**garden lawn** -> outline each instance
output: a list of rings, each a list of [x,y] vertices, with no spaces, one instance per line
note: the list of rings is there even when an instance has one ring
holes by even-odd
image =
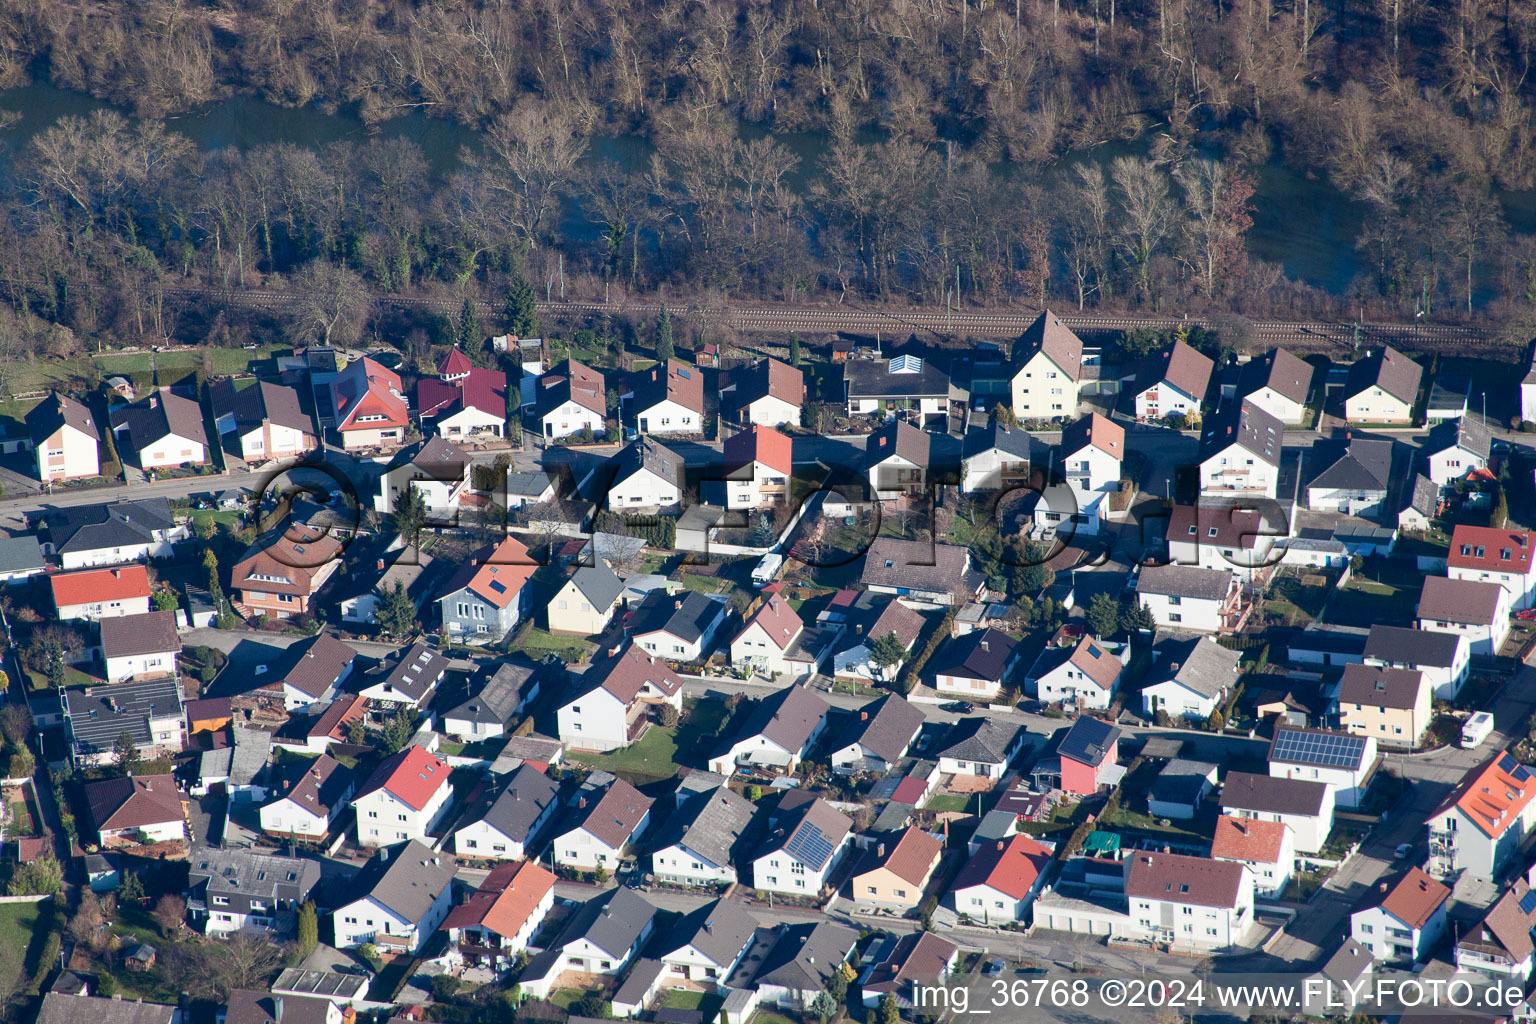
[[[579,637],[556,635],[536,626],[529,629],[524,637],[514,645],[515,649],[520,649],[536,660],[547,654],[554,653],[564,661],[570,662],[583,660],[595,649],[595,645],[589,641]]]
[[[938,794],[931,798],[925,806],[925,810],[951,812],[965,812],[974,810],[975,802],[974,798],[961,794]]]
[[[583,755],[596,767],[622,775],[632,782],[643,783],[673,777],[679,767],[678,750],[707,755],[724,722],[725,710],[723,702],[712,700],[685,700],[686,721],[677,729],[668,729],[653,724],[637,742],[619,750],[601,754]]]
[[[0,963],[8,972],[13,964],[20,972],[25,972],[29,948],[37,937],[37,933],[43,916],[40,912],[40,904],[33,903],[0,904]]]

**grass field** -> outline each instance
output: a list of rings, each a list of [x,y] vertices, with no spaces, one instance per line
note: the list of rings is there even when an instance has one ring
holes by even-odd
[[[553,653],[565,661],[577,661],[589,656],[596,646],[586,639],[578,637],[555,635],[537,626],[529,629],[526,635],[514,645],[515,649],[522,650],[535,660],[548,654]]]
[[[596,767],[622,775],[634,784],[672,777],[680,766],[677,757],[679,749],[691,752],[712,746],[724,723],[725,709],[723,702],[712,700],[691,700],[685,702],[686,720],[675,730],[652,725],[638,741],[628,747],[605,754],[588,755],[587,759]]]
[[[938,794],[931,798],[925,806],[925,809],[933,811],[958,812],[967,812],[975,809],[976,802],[974,797],[968,797],[962,794]]]

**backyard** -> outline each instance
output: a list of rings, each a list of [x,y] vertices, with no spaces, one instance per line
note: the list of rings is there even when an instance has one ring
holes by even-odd
[[[52,965],[43,966],[37,962],[42,956],[48,933],[55,924],[55,914],[50,903],[16,903],[0,905],[0,973],[8,977],[18,974],[24,980],[45,973]]]
[[[550,654],[555,655],[565,662],[582,662],[596,649],[594,644],[581,637],[557,635],[536,626],[530,626],[524,633],[516,638],[510,646],[511,650],[521,650],[536,661]]]
[[[684,716],[680,725],[673,730],[653,724],[637,742],[619,750],[601,754],[573,755],[572,759],[584,760],[596,767],[622,776],[632,783],[643,784],[674,776],[679,768],[677,756],[679,749],[707,756],[717,741],[726,718],[726,708],[722,701],[703,699],[689,699],[684,701]]]

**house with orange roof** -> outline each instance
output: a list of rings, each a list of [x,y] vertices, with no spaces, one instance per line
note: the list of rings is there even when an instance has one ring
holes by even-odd
[[[757,425],[733,435],[725,441],[723,448],[725,472],[726,507],[732,509],[758,508],[784,503],[787,499],[789,481],[792,475],[792,440],[772,427]]]
[[[805,630],[804,622],[780,592],[768,596],[751,616],[730,644],[731,664],[746,668],[766,678],[774,678],[786,672],[794,680],[804,669],[785,660]]]
[[[455,639],[499,642],[520,622],[526,603],[526,585],[537,566],[523,543],[509,536],[493,548],[484,548],[462,566],[444,587],[443,596],[438,599],[444,635]]]
[[[1447,576],[1454,579],[1497,583],[1508,593],[1512,607],[1517,610],[1529,608],[1536,590],[1536,532],[1514,529],[1457,525],[1453,532],[1447,559]]]
[[[363,785],[353,803],[357,822],[357,840],[360,845],[382,846],[412,840],[425,840],[429,831],[439,823],[452,804],[452,788],[448,764],[420,746],[412,745],[385,759]]]
[[[676,360],[668,360],[638,375],[631,393],[624,397],[641,434],[699,434],[703,432],[705,407],[702,370]]]
[[[1211,854],[1213,859],[1237,862],[1246,865],[1253,879],[1255,895],[1265,897],[1279,897],[1288,883],[1294,870],[1295,856],[1294,835],[1288,825],[1281,822],[1223,816],[1217,819]]]
[[[142,566],[124,566],[116,568],[57,574],[48,577],[53,601],[60,621],[79,619],[95,621],[107,618],[148,613],[151,591],[147,570]]]
[[[341,567],[341,542],[337,537],[291,522],[286,529],[259,537],[231,569],[231,583],[237,599],[249,612],[284,619],[311,612],[314,596]]]
[[[951,888],[955,910],[961,915],[988,925],[1028,920],[1032,901],[1044,883],[1047,868],[1051,862],[1051,852],[1030,836],[1019,834],[979,848],[957,877]]]
[[[856,873],[851,880],[851,892],[855,901],[873,904],[881,907],[904,910],[917,907],[923,899],[926,887],[941,860],[943,845],[938,838],[916,827],[909,827],[893,843],[885,839],[878,841],[873,851],[873,861],[867,869]]]
[[[442,926],[447,932],[450,943],[448,955],[450,963],[486,968],[498,973],[510,967],[538,931],[553,906],[555,875],[536,863],[525,861],[506,861],[496,865],[467,900],[450,911]]]
[[[1515,856],[1536,822],[1536,774],[1505,751],[1472,768],[1428,818],[1429,858],[1426,868],[1432,876],[1443,878],[1463,874],[1491,880]]]
[[[1395,880],[1383,879],[1369,890],[1351,914],[1351,934],[1354,939],[1369,950],[1377,962],[1411,963],[1425,958],[1439,942],[1447,927],[1447,909],[1452,890],[1415,866]]]
[[[403,441],[408,423],[408,408],[400,376],[371,358],[364,356],[352,361],[330,381],[334,425],[345,450],[397,447]]]
[[[802,371],[782,361],[769,357],[765,357],[750,365],[733,370],[723,375],[720,389],[722,413],[737,423],[776,426],[786,424],[799,424],[806,394]]]

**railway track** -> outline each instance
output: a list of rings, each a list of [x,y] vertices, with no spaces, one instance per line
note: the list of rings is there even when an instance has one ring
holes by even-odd
[[[1387,343],[1414,351],[1490,350],[1500,345],[1493,331],[1479,326],[1420,323],[1380,323],[1261,321],[1226,319],[1068,314],[1059,316],[1063,323],[1082,335],[1117,333],[1142,328],[1170,330],[1180,325],[1221,330],[1239,329],[1257,341],[1311,351],[1346,351],[1356,346]],[[929,310],[743,306],[705,307],[694,305],[672,307],[673,314],[741,331],[772,333],[929,333],[946,338],[954,336],[1014,337],[1018,335],[1036,318],[1034,312],[972,311],[937,312]],[[547,317],[562,319],[657,315],[661,305],[652,303],[540,302],[537,308]],[[293,304],[300,298],[293,292],[174,288],[167,293],[190,299],[212,299],[231,305],[279,310]],[[425,309],[452,314],[459,308],[458,300],[380,295],[378,305]],[[495,313],[491,305],[482,303],[484,312]]]

